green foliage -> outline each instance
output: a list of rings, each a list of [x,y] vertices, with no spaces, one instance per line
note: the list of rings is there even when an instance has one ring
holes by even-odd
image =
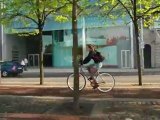
[[[68,21],[68,18],[64,16],[60,15],[56,15],[58,16],[55,16],[55,21],[60,22],[64,22]]]
[[[6,0],[3,2],[3,6],[0,11],[1,15],[1,19],[0,21],[1,23],[11,27],[12,26],[16,27],[20,27],[32,29],[43,29],[45,23],[48,18],[56,18],[56,20],[61,21],[63,21],[65,17],[54,17],[58,15],[59,16],[58,13],[60,11],[66,7],[67,9],[67,4],[69,4],[68,0],[60,0],[62,1],[56,0]],[[15,24],[13,25],[14,22],[12,21],[16,21],[17,22],[16,26]]]
[[[121,18],[125,20],[126,16],[129,16],[132,20],[133,22],[134,17],[135,17],[133,13],[134,13],[135,9],[133,2],[135,2],[132,0],[98,0],[100,1],[96,3],[96,6],[98,6],[100,10],[98,12],[102,13],[98,15],[109,18],[114,20],[120,18]],[[159,16],[160,8],[160,0],[137,0],[136,7],[136,18],[137,20],[143,18],[144,20],[144,25],[146,25],[147,26],[152,24],[154,20],[158,18]],[[157,12],[158,10],[159,12]]]
[[[126,14],[128,14],[132,20],[133,22],[135,18],[138,20],[142,18],[143,18],[144,22],[144,24],[146,27],[150,25],[152,25],[155,20],[156,18],[157,20],[158,15],[154,14],[153,13],[158,10],[160,10],[160,1],[158,0],[137,0],[136,6],[134,6],[134,3],[130,0],[117,0],[117,2],[119,2],[121,6],[126,12]],[[136,12],[136,16],[134,16],[134,12]]]

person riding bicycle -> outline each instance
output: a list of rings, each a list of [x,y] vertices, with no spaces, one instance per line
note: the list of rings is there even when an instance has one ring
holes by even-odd
[[[94,80],[94,75],[102,66],[102,61],[105,59],[101,56],[99,56],[103,58],[98,58],[97,55],[99,55],[97,54],[102,55],[96,50],[94,45],[88,44],[87,47],[89,52],[87,56],[86,55],[85,59],[81,61],[82,66],[84,64],[85,64],[89,63],[91,59],[93,59],[94,63],[89,65],[88,67],[87,65],[87,69],[90,74],[90,78],[89,79],[94,85],[93,84],[93,89],[97,88],[99,86],[95,79]]]

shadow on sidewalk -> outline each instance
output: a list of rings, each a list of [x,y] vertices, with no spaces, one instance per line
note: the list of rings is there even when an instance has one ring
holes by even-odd
[[[90,88],[85,88],[80,94],[80,96],[84,97],[103,98],[151,98],[160,99],[160,93],[159,95],[160,88],[125,88],[115,88],[111,91],[107,93],[102,93],[97,90],[93,90]],[[0,95],[11,95],[28,96],[51,96],[68,97],[72,97],[73,95],[73,91],[69,90],[68,88],[54,87],[34,87],[16,86],[1,86],[0,89]]]

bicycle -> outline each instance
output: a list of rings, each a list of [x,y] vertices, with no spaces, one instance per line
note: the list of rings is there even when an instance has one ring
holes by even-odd
[[[94,79],[95,79],[99,86],[100,87],[97,87],[98,90],[102,92],[107,92],[111,91],[114,87],[115,85],[115,81],[114,77],[110,74],[105,72],[101,72],[101,74],[98,69],[97,71],[94,75]],[[94,84],[89,79],[90,76],[86,74],[87,73],[83,70],[87,68],[82,65],[80,65],[79,70],[79,89],[80,91],[84,89],[86,85],[88,79],[90,81],[90,85],[93,87],[92,85]],[[74,73],[71,73],[67,78],[67,85],[69,89],[74,90]]]

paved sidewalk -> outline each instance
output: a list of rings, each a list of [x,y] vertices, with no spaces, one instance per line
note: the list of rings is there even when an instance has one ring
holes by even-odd
[[[73,106],[72,99],[72,98],[65,97],[67,98],[59,97],[48,97],[16,96],[0,96],[0,113],[1,111],[0,118],[2,120],[159,120],[160,116],[160,100],[158,99],[133,99],[119,98],[111,99],[113,98],[108,99],[108,98],[103,99],[99,98],[81,98],[80,101],[80,106],[79,113],[77,114],[76,115],[72,107]]]
[[[7,86],[3,84],[0,88],[0,120],[159,120],[160,118],[160,93],[159,95],[160,88],[154,88],[153,84],[151,88],[135,87],[131,88],[127,87],[116,88],[108,93],[101,93],[96,90],[92,90],[91,88],[87,88],[80,93],[80,109],[78,114],[76,114],[72,107],[73,105],[73,92],[67,88],[63,87],[39,86],[41,85],[25,86],[21,85],[17,86],[9,85]]]
[[[143,86],[138,86],[138,76],[115,76],[116,81],[116,85],[114,89],[108,93],[101,93],[96,90],[92,90],[88,83],[87,86],[80,94],[80,110],[78,114],[75,114],[75,111],[73,109],[73,92],[68,89],[66,85],[66,77],[59,77],[45,78],[44,85],[39,85],[39,78],[2,78],[0,86],[0,120],[160,120],[160,95],[159,93],[160,89],[160,75],[144,75],[143,78]]]
[[[115,88],[153,88],[160,88],[160,75],[143,75],[142,78],[142,86],[139,86],[138,83],[139,83],[138,76],[114,76],[115,80]],[[0,79],[0,85],[7,86],[7,85],[14,86],[38,86],[40,82],[40,78],[26,78],[22,76],[18,76],[20,77],[9,77]],[[68,77],[44,77],[44,83],[43,87],[67,87],[67,82],[66,84],[67,78]],[[87,87],[90,87],[90,85],[88,81],[87,82]]]

